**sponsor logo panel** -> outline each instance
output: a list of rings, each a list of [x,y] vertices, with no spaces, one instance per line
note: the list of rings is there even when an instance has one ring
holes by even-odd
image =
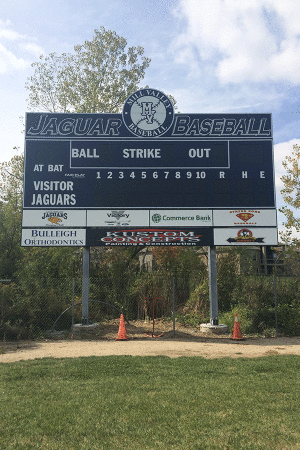
[[[213,245],[213,229],[209,227],[195,228],[168,228],[162,227],[160,228],[147,228],[143,229],[125,228],[119,228],[114,230],[101,228],[95,229],[87,229],[87,246],[135,246],[139,245],[146,246],[204,246]]]
[[[86,210],[62,210],[54,209],[52,210],[23,210],[23,214],[22,225],[24,227],[86,227]]]
[[[87,210],[87,226],[104,227],[126,227],[143,226],[141,227],[149,226],[149,210],[136,210],[114,209],[108,210]]]
[[[150,226],[169,226],[167,227],[182,226],[186,227],[212,226],[212,210],[179,210],[150,210]]]
[[[214,210],[213,215],[213,225],[218,227],[219,226],[230,226],[228,227],[237,226],[267,226],[271,227],[273,226],[277,226],[277,216],[276,209],[241,209],[219,210]]]
[[[278,245],[278,237],[277,228],[265,228],[255,227],[251,228],[245,227],[243,228],[214,228],[214,245],[220,246],[229,245]]]
[[[86,229],[60,229],[34,228],[32,229],[22,229],[21,246],[28,247],[34,247],[39,246],[43,247],[54,246],[60,247],[65,246],[77,246],[81,247],[86,245]]]

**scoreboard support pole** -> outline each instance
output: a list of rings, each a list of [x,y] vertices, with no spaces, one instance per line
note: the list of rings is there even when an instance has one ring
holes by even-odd
[[[209,286],[210,308],[210,325],[218,325],[218,304],[217,281],[217,271],[216,250],[216,246],[208,246],[208,257],[209,279]]]
[[[82,287],[82,325],[88,325],[89,323],[89,280],[90,258],[90,247],[83,247],[83,264]]]

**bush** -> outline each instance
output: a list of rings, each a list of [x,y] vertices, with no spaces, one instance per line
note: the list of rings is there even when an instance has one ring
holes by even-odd
[[[230,311],[228,311],[219,315],[219,324],[223,324],[228,326],[231,334],[232,333],[234,325],[235,314],[237,314],[242,334],[251,334],[255,333],[252,322],[251,317],[251,311],[247,307],[239,306]]]
[[[295,335],[300,336],[300,307],[298,301],[294,301],[291,305],[286,304],[282,304],[278,306],[278,328],[284,335],[291,336]]]
[[[209,321],[209,313],[210,309],[209,302],[209,290],[208,279],[203,282],[194,289],[186,303],[178,312],[177,317],[179,322],[185,325],[196,327],[200,323],[205,323]]]

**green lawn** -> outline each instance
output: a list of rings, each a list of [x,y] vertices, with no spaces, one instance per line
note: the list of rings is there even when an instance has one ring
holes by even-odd
[[[152,449],[159,450],[228,449],[271,450],[300,448],[300,356],[273,356],[250,359],[221,359],[209,360],[199,357],[185,358],[112,356],[69,359],[46,359],[0,365],[0,450],[12,450],[48,449],[53,450],[117,450],[121,449],[136,450]]]

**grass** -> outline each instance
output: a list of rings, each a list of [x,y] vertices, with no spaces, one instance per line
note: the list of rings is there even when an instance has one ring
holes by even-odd
[[[163,450],[176,449],[180,450],[221,449],[276,450],[300,448],[300,356],[273,356],[249,359],[207,359],[198,357],[186,358],[111,356],[107,357],[97,357],[33,360],[0,365],[0,448],[4,450],[29,450],[33,449],[66,450],[141,450],[148,449]]]

